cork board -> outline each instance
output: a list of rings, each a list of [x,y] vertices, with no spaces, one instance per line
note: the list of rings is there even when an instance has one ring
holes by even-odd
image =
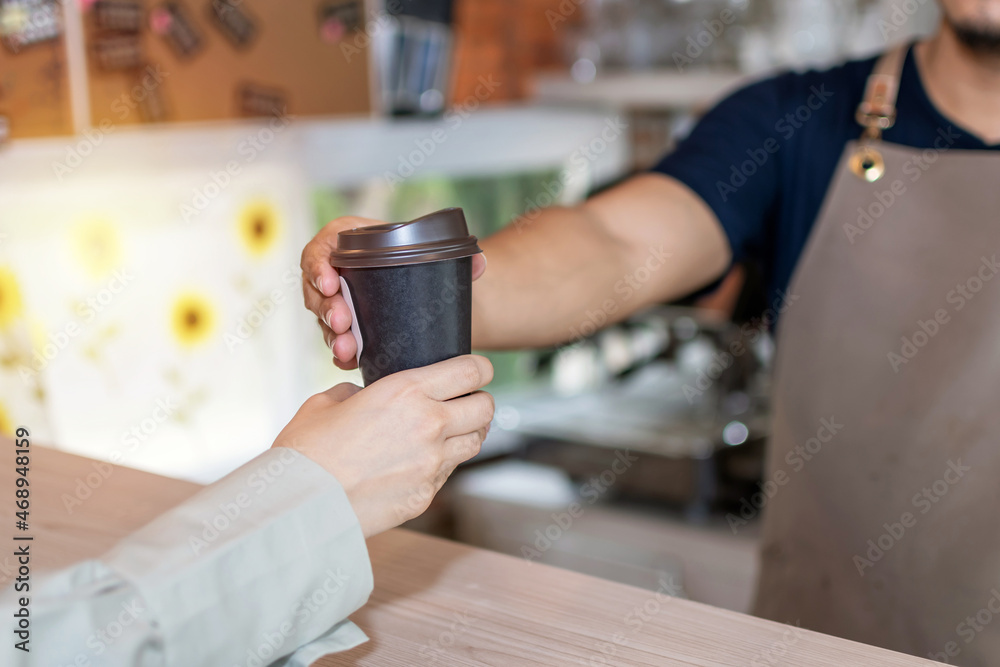
[[[114,4],[98,1],[86,3],[83,16],[92,125],[218,120],[270,114],[276,106],[295,116],[368,113],[370,106],[367,55],[359,2],[308,0],[178,0],[171,2],[143,1],[117,4],[141,6],[141,28],[136,32],[115,30],[115,20],[127,25],[129,16],[100,17],[98,13]],[[322,18],[324,10],[345,8],[357,10],[358,23],[342,24],[331,33]],[[240,12],[234,33],[221,28],[215,14],[221,2],[227,17]],[[249,34],[250,38],[240,45],[237,37]]]
[[[73,130],[71,105],[64,44],[63,38],[58,38],[27,46],[14,52],[0,45],[0,115],[8,118],[10,138],[23,138],[71,134]]]

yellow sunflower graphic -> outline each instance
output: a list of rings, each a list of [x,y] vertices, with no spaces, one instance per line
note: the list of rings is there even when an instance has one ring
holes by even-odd
[[[214,306],[205,296],[192,292],[187,292],[178,296],[173,303],[171,318],[171,326],[174,337],[183,347],[194,347],[206,341],[212,334],[215,328],[216,320],[216,312]]]
[[[255,200],[245,205],[240,212],[238,220],[238,236],[243,246],[252,256],[259,257],[264,255],[274,247],[282,232],[282,224],[276,208],[269,202],[262,200]]]
[[[14,436],[14,426],[6,410],[3,405],[0,405],[0,434],[10,436]]]
[[[8,267],[0,267],[0,331],[8,329],[21,315],[23,311],[23,306],[20,289],[15,274]]]
[[[82,223],[74,228],[72,234],[72,242],[74,253],[77,259],[85,269],[92,277],[99,278],[104,277],[120,265],[122,258],[122,246],[118,229],[111,223],[106,220],[97,219]]]

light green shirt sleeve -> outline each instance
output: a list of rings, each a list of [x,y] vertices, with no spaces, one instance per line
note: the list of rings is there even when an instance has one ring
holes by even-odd
[[[6,591],[0,603],[0,613],[10,624],[18,597],[30,596],[30,653],[13,648],[16,638],[9,632],[0,653],[12,657],[0,663],[36,667],[152,666],[263,667],[271,664],[304,667],[328,652],[350,649],[368,638],[345,618],[366,603],[374,584],[363,533],[342,487],[325,469],[293,450],[274,447],[128,537],[99,559],[87,561],[33,581],[29,593]]]

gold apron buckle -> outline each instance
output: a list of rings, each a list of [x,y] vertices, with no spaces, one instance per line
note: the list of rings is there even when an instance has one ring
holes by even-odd
[[[851,156],[849,165],[852,172],[858,177],[870,183],[878,181],[885,174],[885,162],[880,152],[876,149],[869,146],[862,146]]]

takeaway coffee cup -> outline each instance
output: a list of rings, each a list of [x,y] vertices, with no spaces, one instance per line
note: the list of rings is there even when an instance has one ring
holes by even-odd
[[[472,256],[481,252],[475,236],[470,236],[462,208],[448,208],[408,222],[383,224],[339,232],[337,249],[331,253],[330,263],[339,271],[342,291],[353,317],[352,332],[356,339],[358,363],[366,386],[389,374],[434,363],[471,352],[471,298]]]

